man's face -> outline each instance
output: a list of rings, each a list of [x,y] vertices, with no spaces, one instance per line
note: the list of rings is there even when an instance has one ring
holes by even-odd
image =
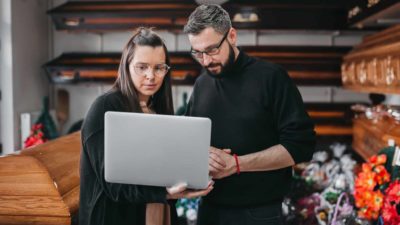
[[[230,35],[233,29],[230,30],[224,35],[217,32],[211,27],[205,29],[200,33],[196,35],[192,34],[189,34],[189,41],[191,45],[192,49],[192,54],[197,61],[210,73],[214,75],[218,75],[225,71],[230,67],[234,60],[234,54],[233,49],[231,45],[232,40]]]

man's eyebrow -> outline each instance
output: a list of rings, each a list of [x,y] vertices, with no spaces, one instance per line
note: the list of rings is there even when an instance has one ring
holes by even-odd
[[[217,47],[219,45],[217,44],[213,44],[209,46],[204,49],[206,51]],[[191,51],[202,52],[193,48],[191,48]]]

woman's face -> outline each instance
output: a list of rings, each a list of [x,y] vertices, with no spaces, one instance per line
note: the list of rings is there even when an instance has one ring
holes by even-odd
[[[162,46],[155,47],[147,46],[142,46],[139,45],[135,47],[135,52],[132,60],[129,65],[129,70],[131,78],[136,89],[138,93],[139,100],[147,102],[149,98],[159,90],[162,84],[164,78],[169,68],[166,64],[166,59],[164,49]]]

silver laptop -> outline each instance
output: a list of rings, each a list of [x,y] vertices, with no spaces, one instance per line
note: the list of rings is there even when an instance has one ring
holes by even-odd
[[[107,112],[105,115],[105,178],[106,182],[169,187],[175,184],[184,182],[188,184],[188,188],[197,189],[205,189],[208,185],[209,178],[208,164],[211,130],[211,120],[207,118],[174,116],[160,115],[137,113],[113,112]]]

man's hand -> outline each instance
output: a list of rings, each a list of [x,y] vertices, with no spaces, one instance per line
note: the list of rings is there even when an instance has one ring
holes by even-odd
[[[208,194],[213,188],[214,181],[211,180],[209,183],[207,188],[202,190],[189,190],[187,189],[187,185],[186,183],[178,184],[168,188],[166,188],[167,190],[167,199],[171,199],[190,198],[194,198],[204,196]]]
[[[209,167],[210,175],[215,179],[220,179],[231,175],[235,173],[236,171],[236,163],[234,158],[231,154],[230,156],[231,150],[229,149],[218,149],[214,147],[210,147],[209,153]]]

